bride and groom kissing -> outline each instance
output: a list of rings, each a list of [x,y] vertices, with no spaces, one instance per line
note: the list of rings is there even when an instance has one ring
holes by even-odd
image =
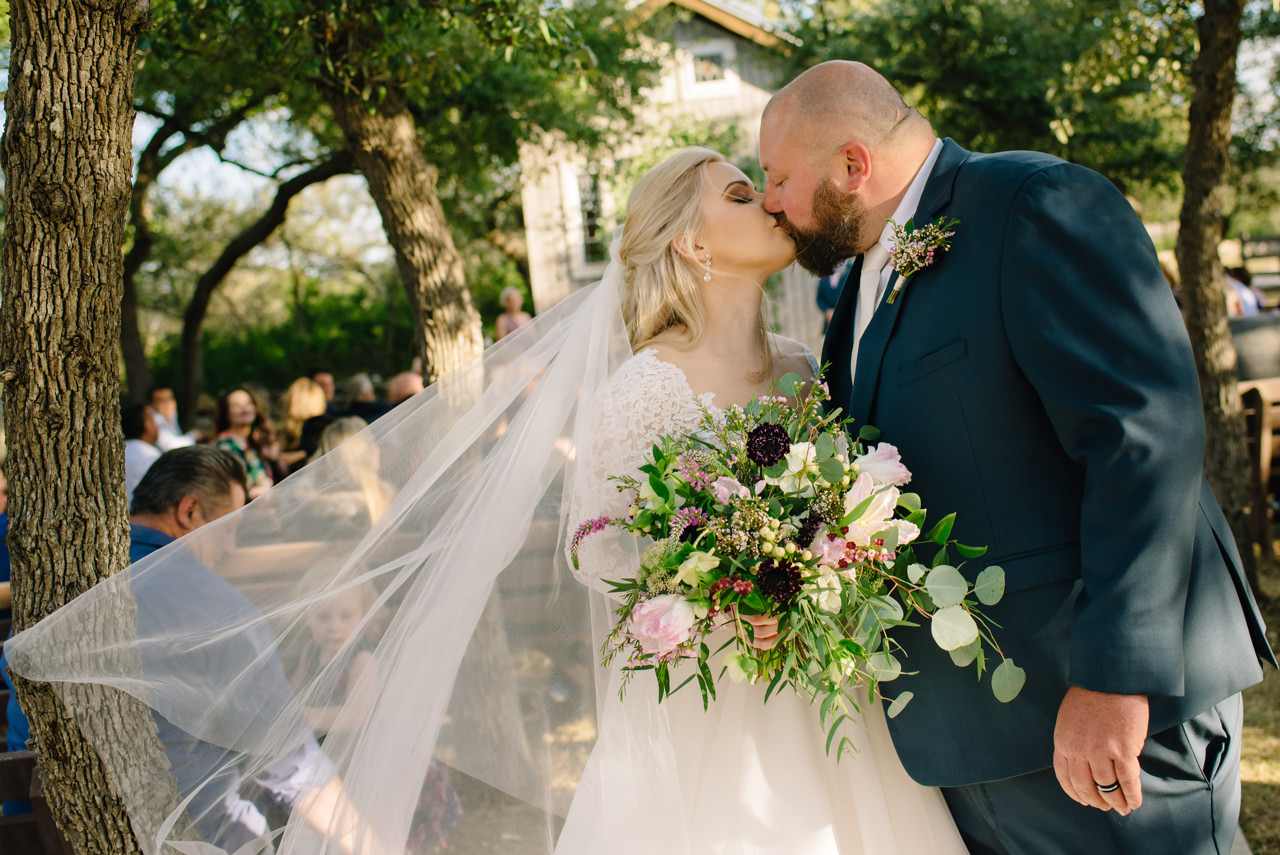
[[[638,311],[660,299],[641,292],[627,317],[636,358],[613,379],[635,400],[660,400],[673,385],[727,406],[757,394],[742,367],[773,358],[772,377],[796,368],[796,346],[776,338],[764,349],[757,334],[759,301],[743,285],[782,267],[774,224],[792,237],[799,264],[820,277],[854,257],[822,351],[832,402],[860,424],[873,424],[898,446],[926,503],[957,512],[957,538],[990,547],[985,560],[1005,567],[1006,597],[990,611],[1000,646],[1027,670],[1026,688],[1015,702],[1002,705],[933,643],[925,627],[898,631],[915,699],[887,724],[900,764],[916,783],[939,789],[961,838],[948,835],[934,802],[909,800],[869,722],[870,754],[840,765],[881,767],[879,773],[834,773],[842,781],[807,784],[793,801],[778,795],[804,773],[772,774],[766,762],[722,766],[715,739],[757,743],[771,725],[721,714],[717,728],[684,722],[700,734],[671,755],[700,770],[759,771],[772,797],[803,805],[790,832],[780,819],[776,848],[764,839],[771,820],[757,817],[753,831],[733,832],[730,807],[710,800],[685,814],[716,828],[686,830],[690,852],[1045,853],[1221,853],[1231,851],[1240,801],[1241,690],[1262,678],[1261,661],[1275,664],[1228,525],[1202,474],[1205,438],[1195,366],[1186,332],[1146,231],[1121,193],[1097,173],[1039,153],[975,154],[944,138],[874,70],[856,62],[829,62],[806,71],[774,96],[761,118],[760,161],[768,180],[760,195],[726,162],[703,164],[709,185],[697,242],[665,239],[699,278],[706,314],[696,339]],[[908,221],[919,231],[937,223],[932,250],[905,271],[892,252]],[[815,843],[803,815],[816,799],[830,804],[832,834]],[[660,433],[691,429],[687,415],[641,428],[637,450]],[[629,203],[627,229],[643,230],[646,189],[639,184]],[[589,851],[568,844],[581,824],[576,801],[558,851]],[[680,791],[697,794],[726,784],[694,783],[680,770]],[[763,215],[760,223],[733,220],[747,202]],[[860,796],[843,801],[832,793],[860,778]],[[761,795],[741,787],[734,796],[763,810]],[[889,792],[883,801],[866,797],[876,783]],[[658,195],[666,205],[677,199],[669,183]],[[636,236],[623,233],[623,266]],[[937,237],[942,228],[953,233],[944,253]],[[727,736],[731,720],[748,732]]]
[[[1118,855],[1125,853],[1227,854],[1238,825],[1242,692],[1275,662],[1226,521],[1203,476],[1205,434],[1190,342],[1147,233],[1122,195],[1100,175],[1041,153],[972,153],[936,133],[881,75],[857,62],[828,62],[806,71],[772,97],[761,120],[762,192],[718,153],[696,147],[673,154],[636,183],[604,282],[567,298],[491,348],[482,363],[446,378],[367,430],[372,452],[356,464],[328,455],[243,508],[156,552],[136,574],[160,578],[208,544],[268,547],[271,566],[225,576],[270,606],[236,615],[199,649],[275,633],[271,643],[237,667],[276,674],[332,596],[369,585],[378,591],[379,632],[351,633],[350,651],[375,649],[351,701],[337,713],[348,736],[326,739],[311,801],[333,814],[317,843],[299,814],[243,852],[407,852],[415,812],[432,801],[430,770],[442,762],[547,814],[541,849],[563,855]],[[696,691],[618,694],[619,668],[598,669],[600,642],[561,645],[570,675],[599,680],[593,746],[557,755],[561,732],[547,724],[536,752],[528,728],[560,719],[519,705],[553,696],[546,688],[517,695],[517,655],[547,656],[522,626],[607,627],[613,603],[593,595],[584,621],[557,579],[538,531],[571,532],[591,516],[627,517],[629,500],[608,477],[635,471],[661,435],[692,436],[705,413],[765,396],[784,373],[814,377],[818,361],[804,346],[768,332],[762,284],[795,260],[819,276],[854,258],[821,354],[832,404],[896,444],[924,502],[955,517],[954,538],[989,548],[982,562],[1005,568],[1005,595],[985,612],[1002,652],[1027,672],[1018,698],[1001,704],[917,626],[893,630],[915,698],[891,720],[873,703],[851,734],[857,752],[839,762],[827,752],[808,699],[753,683],[723,683],[706,711]],[[139,675],[117,640],[118,588],[109,579],[10,641],[14,671],[53,684],[87,735],[102,716],[77,684],[102,683],[128,690],[179,729],[225,746],[245,780],[284,761],[310,730],[296,703],[271,716],[227,689],[242,678],[199,666]],[[154,782],[108,744],[102,753],[146,851],[194,851],[176,812],[154,810]],[[315,530],[326,493],[368,470],[395,481],[390,509],[357,538]],[[607,596],[606,580],[634,575],[638,546],[597,536],[582,543],[579,580]],[[505,624],[498,580],[511,568],[537,576]],[[335,674],[324,671],[295,689],[299,701],[331,695]],[[779,639],[776,619],[753,617],[755,645]],[[230,767],[217,767],[199,786],[217,788]],[[136,647],[161,644],[139,624]],[[482,829],[509,840],[501,822]]]

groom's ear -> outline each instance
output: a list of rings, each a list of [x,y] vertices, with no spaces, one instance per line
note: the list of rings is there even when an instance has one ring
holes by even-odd
[[[847,193],[855,192],[861,189],[870,179],[872,171],[872,159],[870,149],[862,143],[850,141],[843,146],[840,151],[844,173],[844,181],[841,189]]]

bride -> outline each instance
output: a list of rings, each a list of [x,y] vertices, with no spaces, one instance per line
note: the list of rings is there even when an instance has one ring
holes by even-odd
[[[599,666],[599,646],[614,617],[604,580],[633,574],[639,544],[602,534],[585,541],[575,582],[561,544],[583,519],[626,509],[608,476],[632,472],[659,435],[693,432],[705,405],[714,411],[769,392],[772,381],[789,371],[814,376],[814,358],[802,345],[766,332],[762,283],[794,259],[795,244],[765,211],[747,176],[709,149],[690,148],[670,156],[637,183],[606,276],[489,348],[483,360],[446,378],[369,427],[361,455],[325,455],[242,510],[203,527],[104,582],[9,642],[10,665],[27,679],[50,682],[104,760],[145,852],[227,855],[215,842],[193,842],[184,828],[201,789],[278,771],[312,735],[305,710],[345,696],[314,769],[301,771],[307,818],[283,815],[274,831],[235,852],[336,853],[475,852],[668,855],[958,855],[965,851],[939,793],[911,783],[895,756],[878,705],[868,705],[864,729],[851,729],[858,753],[839,762],[827,755],[815,709],[787,690],[763,703],[764,686],[725,683],[707,712],[697,691],[679,691],[662,703],[642,678],[619,699],[619,671]],[[138,768],[137,753],[109,743],[122,729],[101,724],[117,710],[104,686],[128,692],[151,706],[153,716],[224,750],[226,759],[178,803],[156,804],[164,769]],[[200,638],[159,620],[147,636],[121,641],[121,614],[164,609],[164,580],[196,555],[254,605]],[[344,592],[372,589],[372,602],[326,666],[297,680],[313,621]],[[363,466],[391,486],[394,497],[377,517],[332,526],[334,502]],[[266,712],[245,687],[282,665],[297,694]],[[238,639],[266,635],[275,641],[249,658],[230,655]],[[152,645],[176,652],[167,670],[153,653],[142,670],[136,651]],[[344,664],[359,652],[371,661],[350,685]],[[760,618],[754,643],[769,645],[777,625]]]

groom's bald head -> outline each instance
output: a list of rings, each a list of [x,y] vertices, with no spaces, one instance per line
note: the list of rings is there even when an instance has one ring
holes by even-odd
[[[935,143],[932,127],[921,114],[907,105],[887,79],[863,63],[832,60],[806,71],[772,97],[761,119],[760,161],[766,175],[763,205],[796,240],[799,263],[817,275],[826,275],[842,259],[863,251],[878,239],[885,220],[890,218]]]
[[[776,93],[767,105],[762,118],[762,127],[773,129],[776,138],[786,137],[788,145],[799,148],[812,157],[823,157],[834,153],[851,141],[873,146],[893,147],[901,138],[921,134],[932,137],[932,128],[919,112],[908,106],[890,82],[869,66],[852,61],[829,61],[808,69]]]

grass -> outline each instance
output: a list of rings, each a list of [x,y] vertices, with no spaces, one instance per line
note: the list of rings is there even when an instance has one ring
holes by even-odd
[[[1280,674],[1269,668],[1263,682],[1244,693],[1245,723],[1241,769],[1243,789],[1240,824],[1254,855],[1280,855]],[[1280,650],[1280,566],[1272,561],[1265,562],[1259,573],[1261,586],[1270,603],[1264,607],[1269,637],[1273,649]]]

